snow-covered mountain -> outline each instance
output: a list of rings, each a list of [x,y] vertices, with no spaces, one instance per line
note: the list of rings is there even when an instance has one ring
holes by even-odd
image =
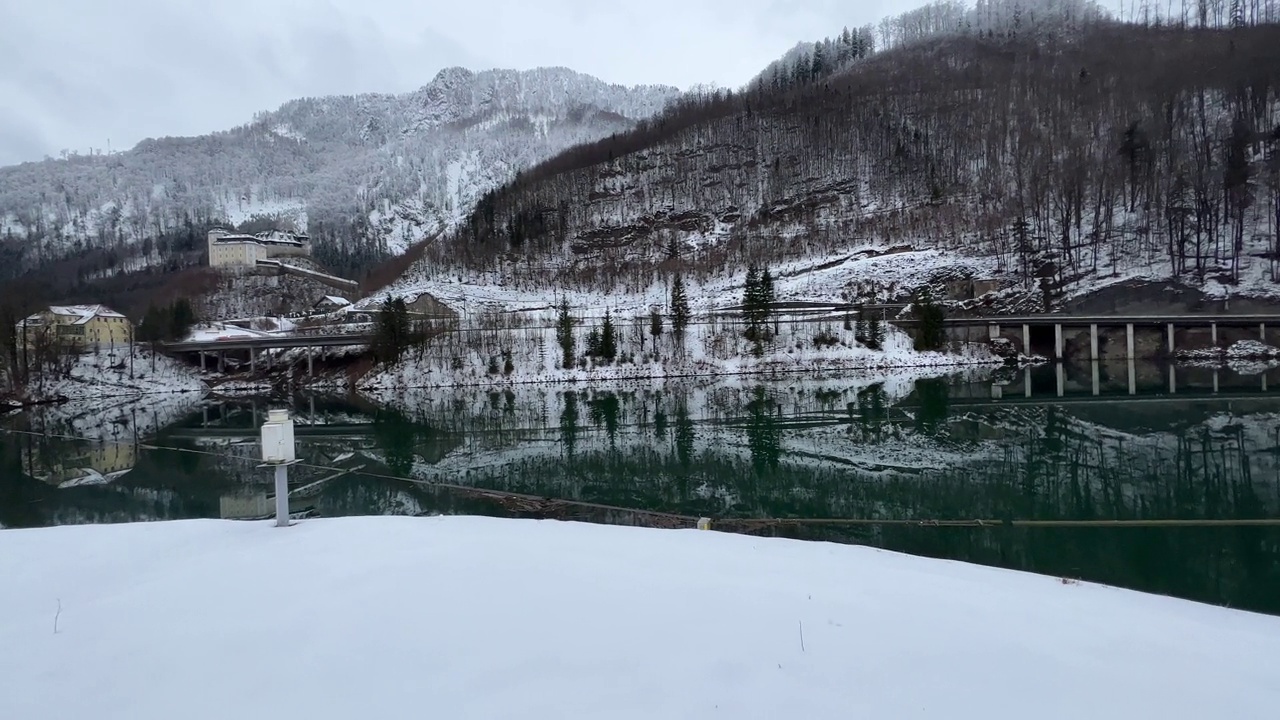
[[[739,281],[748,263],[842,267],[868,254],[937,253],[943,258],[904,281],[847,273],[841,282],[788,300],[906,299],[918,287],[975,281],[1028,312],[1068,304],[1107,285],[1139,280],[1193,285],[1211,296],[1280,297],[1280,23],[1280,15],[1230,19],[1214,14],[1118,21],[1087,0],[989,0],[973,4],[945,1],[819,42],[800,44],[741,91],[686,96],[635,130],[567,151],[480,199],[471,221],[436,246],[391,291],[440,283],[441,267],[464,261],[472,271],[500,275],[505,286],[579,290],[606,293],[649,287],[677,268],[706,286]]]
[[[292,101],[235,129],[199,137],[148,139],[127,152],[73,156],[0,168],[0,239],[25,268],[90,248],[109,248],[128,255],[143,249],[145,242],[182,228],[218,222],[242,223],[258,216],[279,217],[311,232],[319,251],[338,264],[351,257],[375,258],[445,229],[468,213],[479,194],[513,177],[521,169],[570,146],[629,130],[637,120],[656,114],[679,91],[663,86],[621,87],[563,68],[475,71],[449,67],[416,92],[309,98]]]

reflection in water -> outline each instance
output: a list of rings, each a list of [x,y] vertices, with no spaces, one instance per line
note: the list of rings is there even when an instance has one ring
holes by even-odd
[[[1098,520],[1280,518],[1280,413],[1257,377],[1214,376],[1204,369],[1179,368],[1173,397],[1162,368],[1139,366],[1134,373],[1048,366],[978,378],[878,378],[719,383],[690,382],[629,388],[518,387],[502,391],[434,391],[392,407],[342,399],[309,398],[294,404],[299,454],[307,463],[291,471],[291,509],[325,516],[378,513],[475,513],[655,524],[653,517],[555,500],[718,518],[868,518],[902,520]],[[151,411],[149,426],[119,426],[91,441],[58,440],[47,433],[83,434],[86,422],[33,414],[7,418],[7,427],[37,434],[0,437],[0,523],[8,527],[184,517],[255,518],[272,513],[270,474],[257,468],[257,427],[271,402],[246,399]],[[1074,577],[1280,614],[1280,529],[1272,527],[1154,528],[955,528],[890,525],[766,527],[773,534],[848,542]],[[73,482],[79,468],[91,469],[95,483]]]

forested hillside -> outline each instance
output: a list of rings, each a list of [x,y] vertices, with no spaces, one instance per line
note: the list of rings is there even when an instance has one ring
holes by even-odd
[[[316,245],[317,259],[335,271],[354,276],[385,257],[444,230],[470,210],[479,194],[511,178],[518,170],[570,146],[630,129],[636,120],[656,114],[677,91],[668,87],[621,88],[563,68],[475,73],[453,67],[440,72],[432,82],[414,93],[310,98],[293,101],[236,129],[201,137],[148,139],[125,153],[75,155],[0,169],[0,279],[12,278],[72,256],[77,259],[71,275],[98,276],[170,264],[178,254],[199,247],[205,228],[215,223],[243,224],[261,218],[265,224],[308,229]]]
[[[933,249],[956,257],[979,258],[992,276],[1031,289],[1048,304],[1122,278],[1175,279],[1220,293],[1268,294],[1276,289],[1280,211],[1280,16],[1273,2],[1200,2],[1122,22],[1084,1],[937,3],[884,23],[799,47],[741,91],[686,97],[637,129],[562,153],[483,197],[464,227],[444,240],[416,248],[423,258],[401,285],[458,263],[515,277],[554,278],[564,286],[598,287],[658,276],[657,267],[677,261],[690,273],[706,275],[784,259],[834,257],[859,247]]]

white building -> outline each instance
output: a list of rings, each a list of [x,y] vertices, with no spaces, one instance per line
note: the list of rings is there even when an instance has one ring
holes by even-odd
[[[311,255],[311,244],[308,235],[274,231],[253,235],[232,233],[224,229],[213,229],[208,234],[208,248],[209,266],[214,267],[252,267],[260,260],[288,257],[307,257]]]

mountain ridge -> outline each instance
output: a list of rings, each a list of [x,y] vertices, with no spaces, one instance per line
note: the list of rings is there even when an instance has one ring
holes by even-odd
[[[145,243],[188,227],[223,222],[239,224],[259,215],[306,228],[311,221],[325,260],[338,269],[356,273],[370,261],[449,226],[477,195],[522,168],[571,145],[623,131],[679,94],[670,86],[619,86],[564,68],[471,71],[464,68],[444,68],[430,82],[411,92],[328,96],[292,100],[237,127],[202,136],[149,138],[124,152],[67,157],[0,168],[0,243],[11,274],[90,249],[109,249],[121,256],[135,255],[134,266],[145,267],[161,260]],[[93,272],[114,272],[118,268],[94,267]]]

